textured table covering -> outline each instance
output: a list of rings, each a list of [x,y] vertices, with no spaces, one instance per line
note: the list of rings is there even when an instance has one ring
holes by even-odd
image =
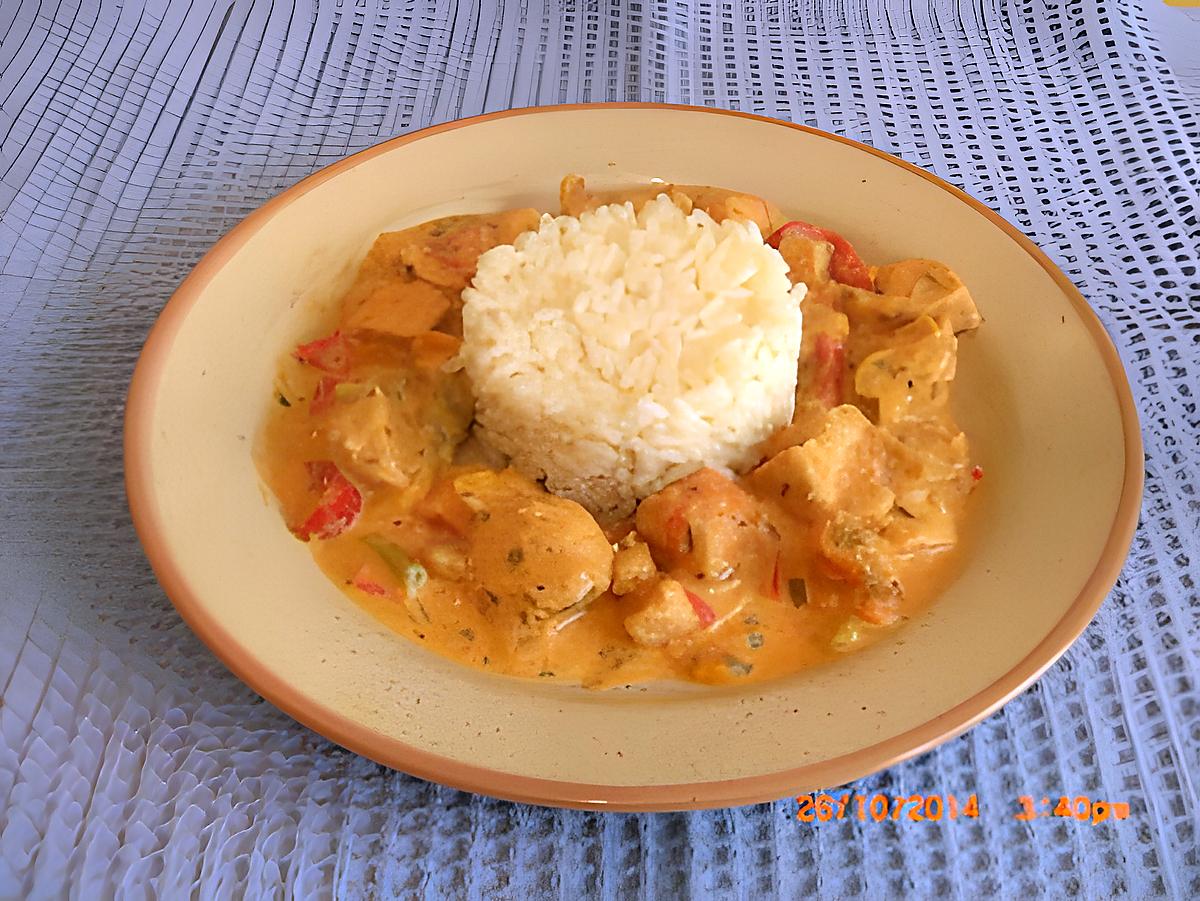
[[[1167,57],[1140,7],[1126,0],[768,0],[556,0],[251,3],[229,0],[170,3],[0,0],[0,770],[0,897],[423,896],[609,898],[809,896],[1194,897],[1200,894],[1200,495],[1199,92],[1185,74],[1200,67],[1200,32],[1184,10],[1153,10],[1155,22],[1169,21]],[[856,137],[928,168],[986,202],[1035,239],[1080,286],[1116,341],[1130,374],[1146,438],[1146,496],[1141,526],[1122,579],[1085,635],[1035,686],[957,741],[852,786],[856,792],[979,794],[981,817],[950,823],[796,823],[794,802],[688,815],[608,815],[532,808],[471,796],[387,771],[317,738],[244,688],[191,636],[157,586],[136,543],[123,498],[120,436],[123,395],[144,335],[173,288],[218,236],[264,200],[317,168],[389,136],[464,115],[528,104],[629,99],[699,103],[760,112]],[[1128,801],[1126,822],[1015,821],[1018,794]]]

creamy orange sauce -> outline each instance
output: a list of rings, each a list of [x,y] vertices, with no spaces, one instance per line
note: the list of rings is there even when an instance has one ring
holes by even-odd
[[[808,283],[797,409],[793,424],[763,445],[764,465],[723,488],[753,508],[745,533],[733,532],[734,557],[721,573],[700,565],[705,525],[692,520],[676,557],[664,549],[649,499],[637,524],[648,531],[660,583],[675,582],[691,595],[700,624],[651,644],[635,638],[627,621],[649,594],[606,591],[613,558],[634,522],[596,524],[512,474],[484,479],[493,496],[485,502],[464,487],[479,473],[504,470],[504,462],[468,435],[471,401],[462,376],[443,371],[460,334],[459,294],[482,250],[509,241],[536,218],[527,210],[490,217],[459,217],[380,237],[340,311],[313,331],[338,340],[281,361],[273,404],[256,447],[259,469],[291,529],[308,540],[316,562],[349,596],[398,633],[460,663],[494,672],[605,687],[672,678],[713,684],[751,682],[777,677],[866,646],[927,605],[954,576],[963,557],[965,510],[973,476],[945,400],[955,349],[952,331],[977,325],[965,289],[923,260],[873,271],[895,294],[873,294],[830,279],[829,245],[810,237],[787,236],[780,246],[797,279]],[[759,215],[774,227],[781,217],[770,203],[717,189],[682,189],[715,215]],[[348,528],[317,521],[315,508],[358,495],[362,507]],[[536,517],[565,518],[543,533],[503,527],[532,509]],[[581,184],[564,182],[564,212],[595,204]],[[581,572],[598,585],[578,604],[556,596],[571,591]],[[330,461],[346,484],[314,476],[313,461]],[[788,492],[796,474],[813,481],[811,497]]]

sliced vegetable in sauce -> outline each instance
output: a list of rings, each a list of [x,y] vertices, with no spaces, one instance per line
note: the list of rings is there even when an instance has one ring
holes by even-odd
[[[841,403],[845,366],[845,343],[820,332],[816,337],[814,347],[814,375],[813,392],[817,399],[827,408],[831,408]]]
[[[782,238],[791,235],[816,240],[826,241],[833,246],[833,254],[830,263],[830,276],[840,283],[874,292],[874,286],[869,270],[850,243],[837,232],[800,221],[794,220],[783,225],[767,238],[767,243],[778,250]]]
[[[685,590],[687,598],[698,618],[702,628],[706,628],[711,625],[716,621],[716,614],[712,607],[700,597],[693,592]]]
[[[424,567],[419,563],[413,562],[406,567],[404,573],[404,579],[405,589],[408,597],[413,598],[417,597],[421,590],[428,583],[428,574]]]
[[[342,473],[331,460],[309,461],[306,465],[313,488],[321,492],[317,507],[301,525],[292,530],[301,541],[308,541],[313,538],[326,539],[336,537],[353,526],[362,511],[362,497],[359,491]]]
[[[298,346],[294,353],[296,358],[316,368],[335,376],[343,377],[348,374],[350,365],[349,345],[346,339],[338,330],[327,336]]]
[[[366,567],[362,567],[351,580],[352,585],[365,593],[376,596],[385,596],[389,593],[384,586],[370,578],[368,573]]]
[[[410,557],[405,551],[393,542],[378,535],[369,535],[363,538],[364,543],[381,558],[395,577],[404,585],[406,596],[410,599],[416,599],[428,581],[429,577],[424,566]],[[421,608],[422,613],[427,620],[429,615]]]
[[[338,380],[329,376],[323,376],[318,382],[309,406],[310,415],[319,415],[329,409],[334,402],[336,389],[339,384]]]
[[[393,542],[378,535],[368,535],[363,538],[363,542],[381,558],[393,575],[400,579],[404,578],[408,567],[413,562],[411,558],[406,552]]]
[[[687,553],[692,550],[693,540],[690,526],[682,510],[677,510],[668,517],[664,531],[664,536],[667,544],[679,553]]]

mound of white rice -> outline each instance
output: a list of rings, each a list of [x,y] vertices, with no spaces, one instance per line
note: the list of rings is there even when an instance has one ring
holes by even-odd
[[[704,465],[741,471],[757,461],[752,447],[791,420],[801,337],[802,284],[792,289],[783,257],[764,243],[756,225],[732,221],[717,223],[702,210],[686,214],[663,195],[635,214],[631,204],[609,205],[576,218],[543,216],[539,229],[482,255],[472,286],[464,291],[462,362],[473,383],[482,438],[511,457],[513,466],[601,516],[625,515],[640,498]]]

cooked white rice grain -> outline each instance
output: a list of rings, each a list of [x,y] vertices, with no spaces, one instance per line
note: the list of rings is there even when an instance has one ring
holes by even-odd
[[[755,224],[714,220],[701,210],[686,214],[662,195],[635,214],[631,204],[605,206],[576,218],[543,216],[539,229],[482,255],[473,284],[464,291],[462,362],[473,382],[482,437],[511,458],[515,467],[599,515],[625,515],[639,499],[704,465],[741,471],[755,462],[754,445],[791,420],[801,337],[800,303],[806,287],[789,285],[787,263],[762,238]]]

